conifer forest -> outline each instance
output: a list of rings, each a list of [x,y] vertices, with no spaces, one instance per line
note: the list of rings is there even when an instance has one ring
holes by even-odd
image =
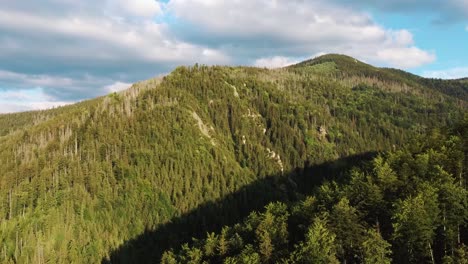
[[[244,67],[192,65],[178,67],[169,74],[137,83],[127,90],[53,109],[0,115],[0,263],[272,263],[468,263],[468,198],[467,194],[468,148],[468,81],[428,79],[399,70],[375,67],[344,55],[328,54],[284,68],[273,69]]]

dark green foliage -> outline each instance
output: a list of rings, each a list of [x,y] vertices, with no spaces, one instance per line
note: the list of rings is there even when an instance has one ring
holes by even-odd
[[[280,203],[272,203],[266,206],[263,213],[253,212],[243,223],[223,228],[222,237],[227,241],[234,239],[243,241],[245,246],[229,252],[203,254],[196,263],[210,263],[228,260],[234,263],[245,263],[241,252],[248,251],[251,256],[262,256],[261,263],[368,263],[397,263],[466,263],[466,243],[464,235],[467,231],[468,193],[465,188],[466,184],[466,172],[461,183],[455,174],[460,168],[444,168],[444,161],[449,160],[458,164],[464,169],[466,164],[461,163],[468,153],[452,156],[463,149],[462,144],[453,145],[452,140],[461,140],[465,145],[468,139],[466,130],[460,134],[454,135],[440,134],[424,137],[399,150],[376,157],[372,162],[358,169],[351,170],[348,176],[340,179],[335,183],[336,189],[346,190],[338,193],[339,197],[329,209],[319,205],[331,203],[324,193],[329,191],[325,186],[317,187],[312,196],[307,196],[301,201],[289,203],[289,208]],[[165,254],[173,257],[174,263],[185,263],[186,249],[169,251]],[[211,234],[204,240],[199,240],[189,249],[192,251],[209,246],[216,234]],[[272,234],[285,227],[280,240],[274,240],[267,236],[258,237],[259,229],[264,226],[269,227],[259,233]],[[381,192],[380,199],[373,199],[368,203],[363,203],[369,197],[374,197],[364,190],[371,185],[374,192]],[[382,205],[376,213],[371,211],[375,201]],[[365,194],[356,199],[356,192],[363,190]],[[281,249],[273,255],[276,245],[281,245]],[[390,177],[389,181],[384,181],[382,177]],[[427,176],[418,175],[421,171]],[[274,219],[277,225],[271,225]],[[258,259],[251,263],[260,263]],[[414,152],[415,145],[419,151]],[[449,193],[447,188],[453,188]],[[458,197],[452,199],[446,197]]]
[[[320,218],[316,218],[311,226],[310,226],[306,236],[305,242],[301,242],[296,246],[294,251],[287,262],[290,263],[339,263],[336,257],[336,246],[335,235],[328,230],[327,227],[326,221]]]
[[[443,93],[460,99],[466,101],[468,100],[468,82],[465,80],[452,80],[430,79],[420,79],[421,82],[428,87],[439,91]]]
[[[45,111],[0,115],[0,262],[33,263],[95,263],[112,258],[113,262],[156,262],[166,249],[190,242],[189,237],[210,234],[210,242],[194,249],[191,243],[183,247],[183,256],[168,253],[164,255],[165,262],[210,259],[217,261],[273,262],[280,259],[289,260],[295,242],[301,241],[313,250],[326,249],[330,254],[329,260],[337,258],[361,259],[359,246],[367,240],[366,231],[378,222],[386,240],[393,223],[386,221],[399,195],[416,195],[422,188],[420,181],[439,179],[440,187],[455,193],[445,196],[437,186],[436,196],[446,217],[434,220],[445,223],[447,244],[433,246],[455,249],[458,245],[457,234],[465,204],[460,200],[464,195],[463,164],[464,151],[457,148],[463,138],[454,134],[445,148],[453,152],[444,156],[426,152],[410,157],[409,166],[388,158],[371,173],[357,172],[353,184],[360,192],[332,181],[321,186],[316,202],[307,199],[297,216],[283,203],[275,203],[264,213],[248,218],[248,227],[234,227],[221,230],[223,225],[237,222],[251,210],[260,208],[270,201],[296,200],[309,193],[322,175],[307,175],[307,168],[357,154],[394,149],[430,128],[452,125],[466,112],[466,101],[455,99],[400,73],[377,79],[374,74],[380,69],[358,63],[359,68],[348,68],[354,61],[342,62],[337,58],[327,64],[274,70],[240,67],[180,67],[166,77],[139,83],[124,92],[73,105]],[[320,216],[323,221],[311,228],[313,234],[323,234],[323,240],[306,239],[296,231],[291,238],[289,221],[307,219],[307,225],[299,227],[305,235],[319,210],[342,217],[335,223],[327,216]],[[128,242],[142,237],[144,242],[119,255],[112,252]],[[357,237],[348,238],[345,225],[352,225]],[[298,247],[297,258],[315,258],[314,254],[304,257]],[[338,247],[330,248],[329,241],[343,243]],[[405,172],[405,179],[390,170]],[[432,140],[437,141],[444,136],[433,135]],[[414,145],[420,152],[425,145]],[[347,165],[336,162],[336,169]],[[453,173],[458,182],[450,182]]]

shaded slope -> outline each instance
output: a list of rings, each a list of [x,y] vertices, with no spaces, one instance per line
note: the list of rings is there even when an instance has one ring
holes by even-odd
[[[402,148],[376,157],[370,162],[363,162],[362,158],[349,162],[357,166],[346,173],[347,167],[330,167],[342,172],[338,178],[328,178],[306,196],[300,195],[299,201],[284,199],[280,202],[269,203],[263,211],[253,211],[242,221],[224,227],[214,234],[208,227],[207,232],[163,254],[162,263],[348,263],[461,263],[466,262],[468,226],[466,220],[468,209],[468,193],[465,186],[467,178],[465,161],[468,153],[464,147],[468,142],[468,117],[464,122],[443,132],[434,130]],[[313,170],[305,173],[304,180],[311,171],[315,177],[320,175],[320,171]],[[299,186],[307,184],[295,178]],[[338,162],[349,163],[344,160]]]
[[[277,201],[288,202],[295,202],[303,199],[304,194],[310,193],[321,184],[326,181],[342,178],[343,174],[353,167],[357,167],[366,161],[370,160],[378,154],[375,153],[363,153],[363,154],[347,157],[306,168],[302,170],[287,172],[282,175],[271,175],[263,179],[257,180],[220,199],[202,204],[193,210],[175,218],[169,222],[158,227],[154,230],[147,230],[142,234],[135,238],[125,242],[122,246],[112,252],[109,257],[103,258],[102,263],[158,263],[165,251],[178,248],[187,243],[192,244],[194,238],[205,237],[207,233],[220,232],[223,226],[236,224],[246,217],[253,211],[262,210],[268,203]]]

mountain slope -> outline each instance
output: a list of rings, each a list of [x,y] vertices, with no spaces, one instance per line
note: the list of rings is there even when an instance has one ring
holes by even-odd
[[[306,68],[313,71],[317,69],[323,69],[328,68],[328,73],[337,76],[347,78],[354,76],[370,78],[383,82],[392,83],[397,83],[404,86],[418,87],[420,89],[433,89],[445,94],[464,101],[468,101],[468,86],[465,79],[453,80],[430,79],[411,74],[401,70],[386,68],[378,68],[368,64],[366,64],[348,56],[335,54],[328,54],[291,66],[291,68],[299,69]]]
[[[204,239],[194,239],[190,246],[186,244],[179,248],[167,251],[162,258],[162,263],[341,263],[406,263],[463,263],[466,259],[467,248],[462,243],[466,242],[468,199],[464,161],[467,157],[468,119],[464,123],[442,134],[438,131],[433,131],[428,135],[413,141],[404,148],[377,157],[361,168],[349,171],[343,177],[321,184],[311,195],[289,204],[278,202],[268,204],[262,212],[253,212],[240,223],[224,227],[217,233],[209,232],[200,236]]]
[[[93,105],[99,102],[99,99],[95,99],[86,101],[69,106],[63,107],[59,107],[54,109],[38,111],[33,111],[18,113],[4,114],[0,114],[0,137],[14,132],[23,131],[27,128],[35,126],[61,115],[63,119],[71,115],[71,112],[80,112],[84,111]]]
[[[449,125],[461,118],[466,110],[466,101],[445,94],[404,77],[382,79],[363,73],[377,71],[366,65],[342,75],[329,74],[330,65],[315,64],[275,70],[240,67],[179,67],[166,77],[138,83],[126,91],[79,104],[47,111],[0,116],[0,245],[0,262],[64,263],[68,262],[95,263],[109,257],[111,250],[147,231],[156,231],[163,225],[205,204],[215,203],[208,208],[216,208],[216,202],[260,181],[262,186],[232,197],[227,215],[217,216],[219,223],[234,221],[250,210],[275,199],[295,199],[293,193],[307,192],[312,186],[295,181],[291,177],[314,165],[353,155],[396,148],[413,136],[425,132],[428,128]],[[129,256],[119,256],[118,262],[157,261],[158,254],[148,257],[136,248]],[[193,234],[170,230],[182,239],[190,239]],[[150,250],[162,253],[165,244],[157,244]],[[202,233],[209,226],[202,224],[195,228]],[[209,209],[204,217],[208,218],[217,211]],[[338,66],[341,61],[331,61]]]

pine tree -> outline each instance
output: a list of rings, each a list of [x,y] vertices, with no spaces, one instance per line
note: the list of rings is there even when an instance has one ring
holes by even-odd
[[[362,245],[363,253],[363,264],[372,264],[376,263],[383,264],[391,264],[391,258],[389,257],[391,254],[391,245],[381,237],[381,235],[379,231],[375,229],[371,229],[366,232],[366,237]]]
[[[336,246],[335,235],[329,231],[327,227],[327,223],[324,219],[316,218],[313,223],[310,227],[306,236],[306,243],[303,242],[296,246],[295,250],[292,254],[288,263],[340,263],[336,257]]]

